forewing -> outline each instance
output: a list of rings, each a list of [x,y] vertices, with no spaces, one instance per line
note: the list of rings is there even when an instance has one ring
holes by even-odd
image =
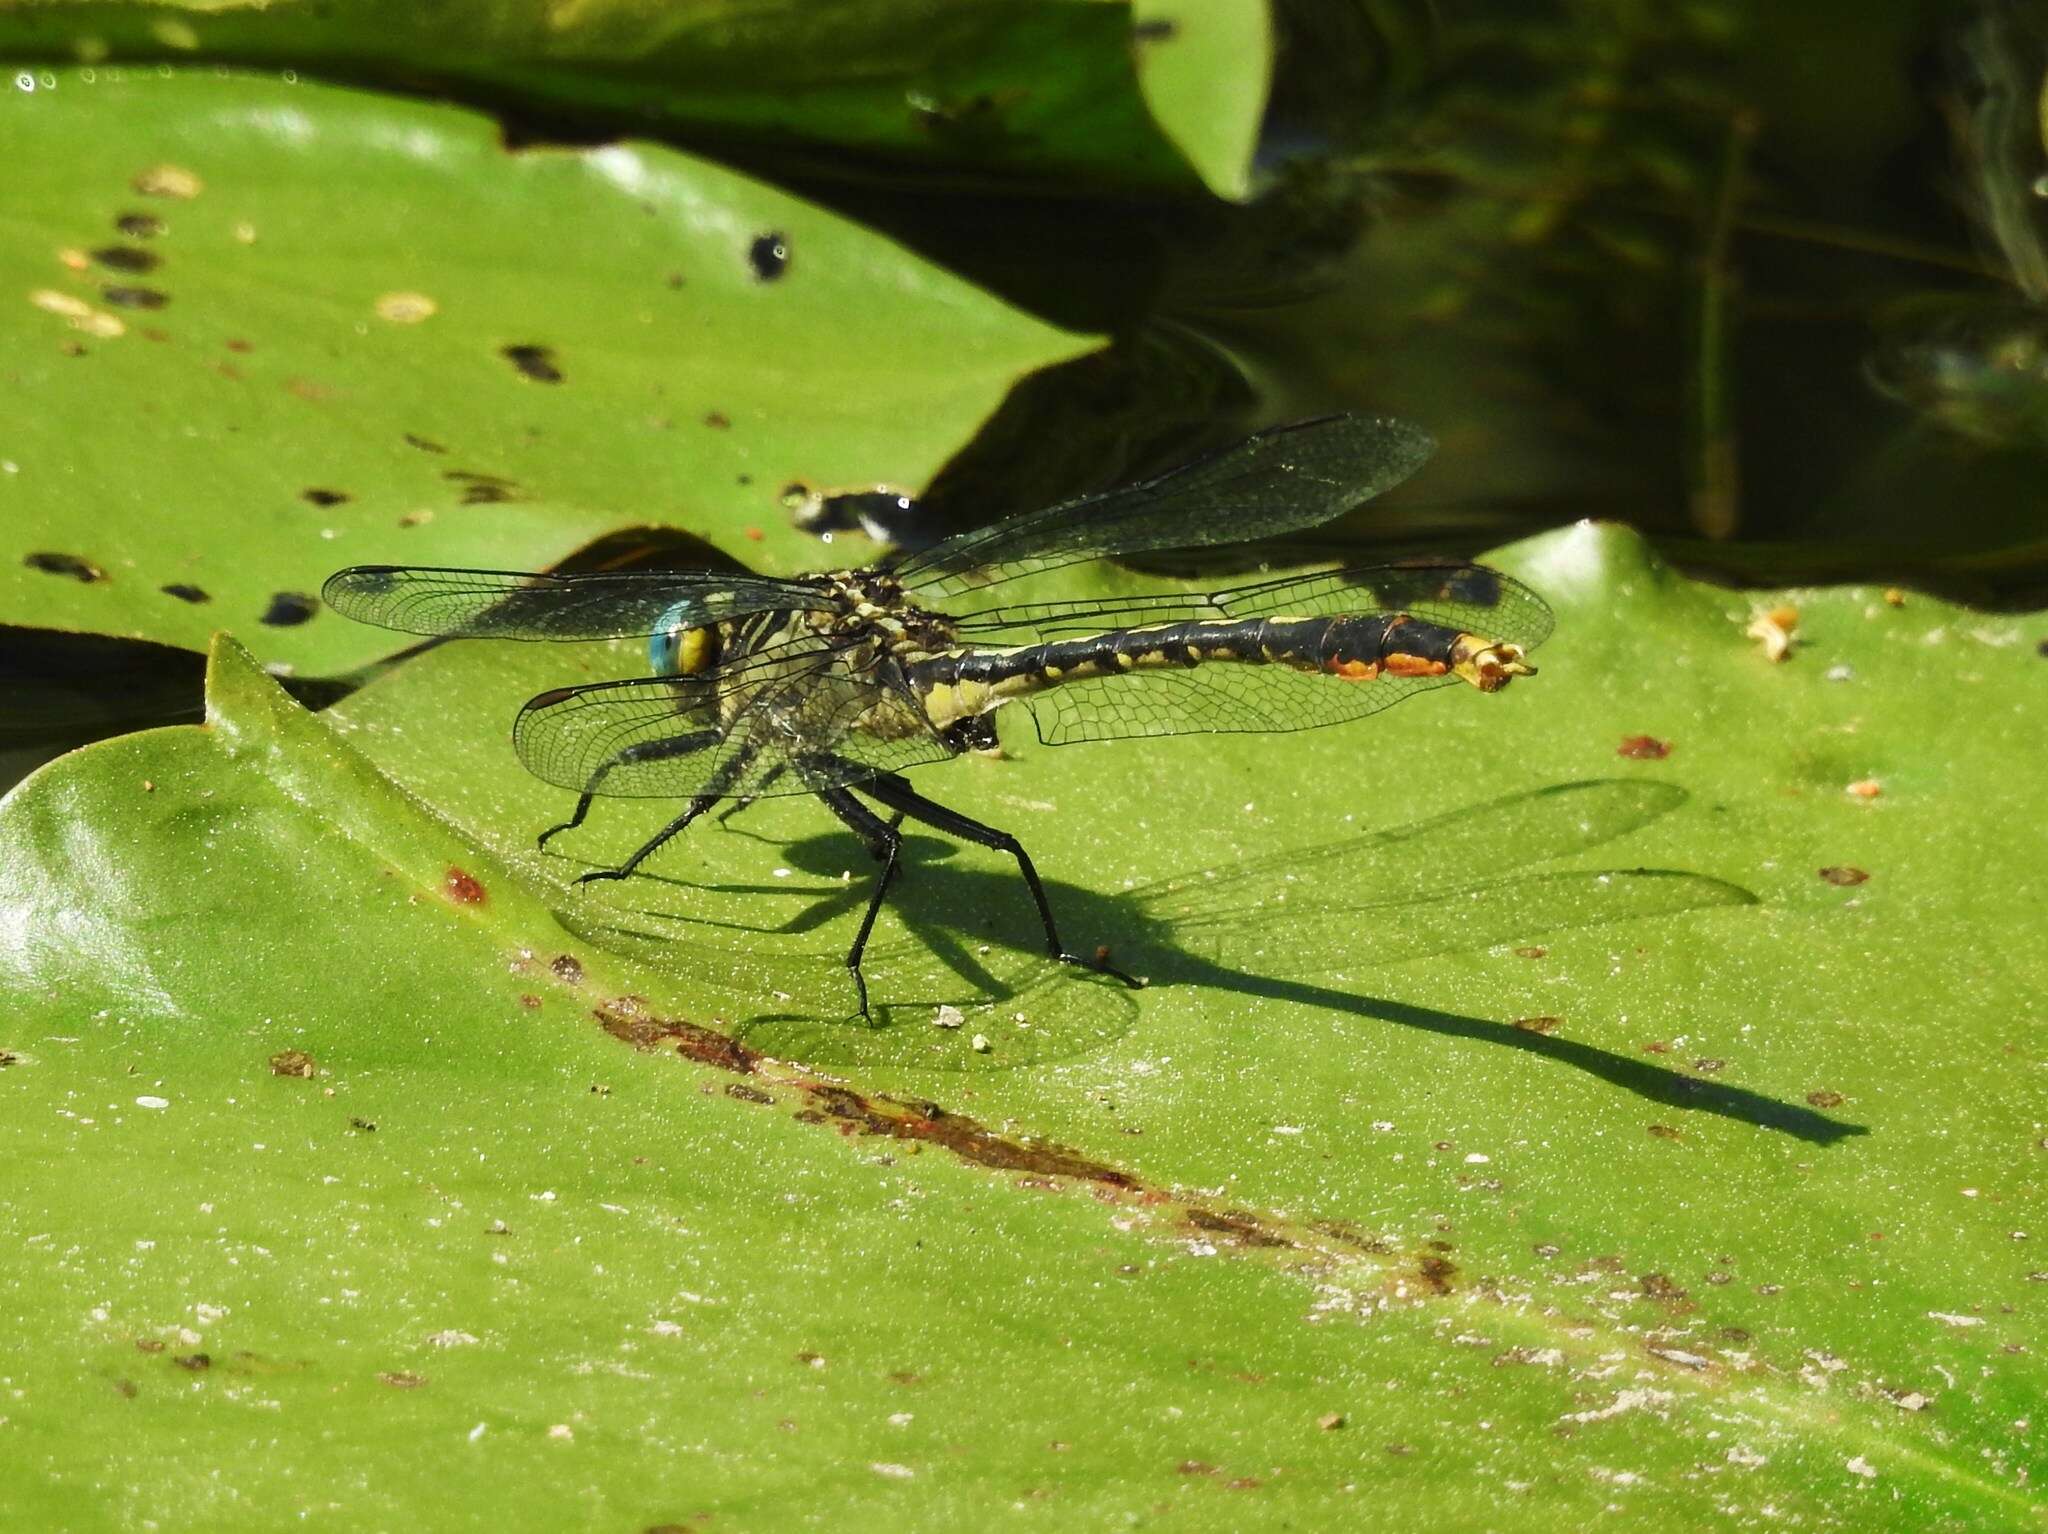
[[[607,572],[564,575],[446,568],[373,565],[348,568],[328,578],[322,596],[336,611],[357,621],[411,634],[451,637],[492,637],[526,640],[584,640],[647,636],[666,626],[701,627],[749,611],[827,609],[838,602],[820,585],[714,572]]]
[[[1319,525],[1401,482],[1418,469],[1433,449],[1433,440],[1413,426],[1387,418],[1337,414],[1260,433],[1229,449],[1139,484],[1023,515],[953,538],[901,562],[895,569],[909,589],[952,596],[1008,579],[1098,557],[1246,542]]]

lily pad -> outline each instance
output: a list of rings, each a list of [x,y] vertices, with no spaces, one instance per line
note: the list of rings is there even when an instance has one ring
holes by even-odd
[[[1031,319],[859,226],[734,172],[649,144],[516,153],[476,114],[310,84],[107,67],[38,75],[0,100],[15,163],[0,238],[0,413],[0,622],[204,649],[213,629],[235,630],[268,662],[332,674],[392,652],[395,640],[322,613],[314,595],[334,567],[371,561],[545,568],[606,533],[659,525],[698,535],[703,553],[778,571],[815,557],[816,540],[790,526],[787,488],[920,490],[1022,378],[1094,344]]]
[[[1268,6],[1210,0],[1147,0],[1142,5],[1025,0],[938,7],[899,0],[856,6],[792,6],[745,0],[679,7],[639,0],[566,8],[530,0],[436,8],[383,0],[337,7],[302,3],[249,7],[190,0],[168,4],[20,4],[0,14],[0,54],[31,62],[147,63],[201,59],[320,72],[361,83],[414,88],[426,84],[509,107],[709,139],[755,152],[855,155],[989,183],[1244,196],[1272,67]]]
[[[0,802],[0,972],[12,1334],[0,1510],[22,1526],[255,1528],[491,1518],[507,1527],[845,1524],[1075,1526],[1175,1512],[1203,1527],[1578,1527],[1611,1510],[1687,1528],[1772,1515],[1808,1528],[2000,1528],[2029,1518],[2040,1369],[2040,1117],[2025,1022],[2048,963],[2027,890],[2038,858],[2044,624],[1845,587],[1771,597],[1783,661],[1750,636],[1751,601],[1677,578],[1623,531],[1582,526],[1501,552],[1559,611],[1541,674],[1495,697],[1437,695],[1348,730],[1045,750],[931,770],[927,790],[1024,836],[1072,933],[1154,979],[1134,996],[1031,958],[1035,923],[1002,859],[921,839],[870,966],[882,1025],[855,1030],[828,985],[855,916],[836,876],[854,850],[805,802],[764,803],[669,848],[637,884],[577,894],[565,877],[631,847],[660,806],[614,806],[542,857],[527,839],[566,808],[493,737],[523,692],[628,660],[564,647],[449,646],[407,662],[323,718],[304,714],[231,644],[214,653],[209,723],[107,740],[52,763]],[[943,1043],[934,1001],[980,997],[987,1050]]]

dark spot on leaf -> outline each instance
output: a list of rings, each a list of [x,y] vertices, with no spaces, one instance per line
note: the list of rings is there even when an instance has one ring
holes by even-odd
[[[714,410],[707,413],[703,419],[703,424],[713,429],[720,430],[728,429],[731,424],[730,419],[721,411]]]
[[[378,1127],[375,1122],[362,1117],[351,1117],[349,1121],[350,1128],[365,1133],[374,1133]]]
[[[1652,1054],[1663,1054],[1671,1052],[1672,1045],[1665,1041],[1652,1041],[1641,1046],[1642,1052]]]
[[[1639,1276],[1638,1282],[1642,1293],[1647,1297],[1669,1304],[1677,1304],[1689,1300],[1688,1292],[1663,1273],[1653,1272]]]
[[[519,1005],[528,1010],[538,1010],[542,1005],[541,998],[530,993],[523,993],[519,998]]]
[[[1239,1211],[1214,1212],[1191,1208],[1187,1217],[1191,1225],[1204,1232],[1225,1236],[1250,1247],[1290,1247],[1295,1244],[1286,1238],[1262,1228],[1255,1216]]]
[[[253,350],[252,344],[245,339],[237,338],[228,338],[223,344],[229,350],[238,354],[247,354]]]
[[[1843,887],[1859,885],[1867,881],[1870,876],[1867,871],[1851,866],[1842,865],[1824,867],[1818,870],[1819,877],[1830,884]]]
[[[781,277],[789,264],[791,253],[786,237],[777,231],[758,236],[750,245],[748,255],[749,263],[756,277],[764,281],[771,281]]]
[[[1652,1124],[1647,1127],[1647,1133],[1654,1138],[1675,1141],[1682,1137],[1679,1130],[1670,1126],[1659,1124]]]
[[[133,246],[108,246],[91,252],[92,258],[106,268],[132,273],[146,273],[161,264],[162,258],[154,252]]]
[[[157,1354],[166,1351],[166,1345],[162,1340],[153,1338],[136,1338],[135,1343],[137,1350],[146,1354]]]
[[[407,1371],[381,1371],[377,1376],[380,1382],[391,1388],[405,1390],[415,1389],[425,1385],[427,1381],[425,1376]]]
[[[1404,1443],[1396,1442],[1390,1442],[1384,1445],[1385,1452],[1390,1456],[1403,1457],[1411,1455],[1414,1451],[1412,1446]]]
[[[1561,1017],[1545,1015],[1517,1019],[1513,1020],[1513,1026],[1520,1030],[1547,1035],[1555,1032],[1564,1025]]]
[[[450,899],[459,905],[479,905],[485,903],[487,896],[485,888],[476,878],[460,868],[451,866],[446,872],[444,883]]]
[[[551,971],[557,978],[570,985],[580,984],[584,975],[583,967],[573,955],[563,954],[552,960],[549,967]]]
[[[273,1054],[269,1059],[269,1068],[275,1076],[306,1079],[313,1077],[317,1071],[316,1063],[311,1055],[299,1049],[289,1049]]]
[[[102,296],[107,303],[117,307],[148,310],[162,309],[169,301],[168,295],[159,290],[137,286],[107,285],[102,288]]]
[[[1209,1463],[1196,1460],[1186,1460],[1177,1465],[1177,1473],[1186,1476],[1204,1476],[1217,1474],[1217,1467]]]
[[[279,592],[274,594],[260,621],[266,625],[284,627],[296,626],[309,620],[319,610],[316,599],[303,593]]]
[[[1131,30],[1132,39],[1142,42],[1160,42],[1169,40],[1177,35],[1178,25],[1172,18],[1149,18],[1134,23]]]
[[[524,376],[537,382],[555,384],[562,382],[565,378],[556,361],[551,347],[537,344],[515,344],[501,348],[501,354]]]
[[[4,1069],[18,1063],[20,1056],[13,1051],[0,1049],[0,1069]]]
[[[2048,638],[2044,638],[2037,643],[2037,654],[2043,658],[2048,660]]]
[[[761,1105],[772,1105],[775,1100],[772,1095],[745,1083],[727,1083],[724,1089],[727,1095],[738,1100]]]
[[[503,476],[477,471],[455,469],[442,472],[444,478],[461,486],[460,502],[465,505],[496,504],[524,499],[516,482]]]
[[[1807,1093],[1806,1102],[1817,1108],[1834,1108],[1843,1105],[1846,1100],[1843,1094],[1832,1090],[1822,1089]]]
[[[1419,1262],[1416,1276],[1429,1291],[1439,1296],[1451,1293],[1451,1281],[1458,1271],[1455,1265],[1441,1255],[1424,1256]]]
[[[138,1388],[134,1381],[123,1378],[113,1380],[112,1385],[116,1392],[126,1399],[135,1399],[139,1393]]]
[[[1697,1059],[1693,1063],[1693,1068],[1697,1071],[1704,1074],[1714,1074],[1725,1068],[1726,1064],[1725,1060],[1710,1057]]]
[[[1523,959],[1534,960],[1546,957],[1548,952],[1545,946],[1531,946],[1519,947],[1513,950],[1514,955]]]
[[[182,601],[197,605],[211,601],[209,593],[199,586],[185,583],[175,583],[161,587],[162,592]]]
[[[211,1368],[212,1360],[206,1352],[195,1352],[190,1354],[175,1356],[172,1361],[179,1367],[194,1372],[204,1371]]]
[[[742,487],[751,485],[753,481],[751,474],[741,473],[736,478],[736,483]]]
[[[347,492],[319,487],[310,487],[300,491],[300,498],[315,506],[322,507],[330,507],[348,502],[353,499]]]
[[[1617,749],[1617,755],[1634,760],[1662,760],[1671,754],[1672,746],[1667,742],[1648,735],[1625,736]]]
[[[134,238],[153,238],[162,234],[166,227],[164,221],[155,215],[139,212],[129,212],[119,215],[114,221],[115,227],[122,233]]]
[[[448,450],[445,446],[423,436],[408,432],[403,435],[403,440],[409,445],[420,451],[435,454],[445,454]]]
[[[107,579],[105,572],[98,566],[79,556],[64,553],[44,552],[33,552],[24,556],[23,563],[26,567],[46,573],[69,576],[83,583],[94,583]]]

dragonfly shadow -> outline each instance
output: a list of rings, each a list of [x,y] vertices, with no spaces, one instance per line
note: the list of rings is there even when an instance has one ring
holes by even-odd
[[[1111,894],[1047,881],[1063,933],[1084,951],[1106,941],[1119,964],[1148,976],[1154,988],[1181,986],[1294,1004],[1520,1051],[1581,1071],[1653,1103],[1718,1115],[1824,1145],[1867,1132],[1807,1107],[1553,1033],[1371,995],[1353,977],[1373,968],[1436,954],[1495,948],[1610,923],[1757,904],[1752,892],[1713,877],[1668,868],[1552,869],[1537,867],[1614,842],[1675,810],[1690,797],[1672,784],[1598,779],[1516,794],[1399,827],[1223,866],[1189,870]],[[906,840],[905,871],[890,900],[909,936],[869,948],[870,987],[880,1001],[872,1024],[842,1017],[849,987],[839,957],[807,949],[773,958],[786,1006],[745,1018],[736,1030],[753,1047],[816,1064],[986,1071],[1072,1055],[1110,1043],[1136,1023],[1132,992],[1043,959],[1022,882],[1000,870],[963,866],[945,843],[921,836]],[[681,891],[802,900],[803,908],[782,920],[720,922],[761,937],[800,938],[853,917],[867,897],[872,867],[851,837],[833,833],[786,844],[779,854],[793,878],[772,885],[676,886]],[[675,953],[676,933],[625,926],[615,906],[601,940]],[[758,897],[732,907],[757,917]],[[729,943],[716,950],[734,970]]]

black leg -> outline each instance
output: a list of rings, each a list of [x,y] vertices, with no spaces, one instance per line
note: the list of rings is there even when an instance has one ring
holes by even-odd
[[[733,800],[729,806],[715,817],[715,822],[722,827],[735,815],[749,806],[766,791],[768,787],[784,775],[787,769],[786,764],[777,764],[765,774],[753,793]]]
[[[724,797],[728,787],[744,773],[757,754],[758,747],[743,745],[707,777],[704,791],[690,800],[688,807],[616,869],[592,871],[579,876],[575,882],[579,884],[602,880],[617,880],[629,877],[647,857]],[[624,760],[649,760],[686,753],[683,743],[699,737],[678,737],[670,740],[646,743],[642,755],[635,757],[624,751],[605,767]]]
[[[1134,988],[1142,988],[1146,982],[1101,960],[1086,958],[1068,951],[1059,938],[1050,905],[1034,865],[1019,841],[1011,834],[976,821],[920,795],[904,778],[893,774],[883,774],[860,781],[855,785],[861,792],[898,812],[898,821],[905,816],[969,841],[1011,854],[1015,859],[1040,914],[1050,955],[1057,960],[1113,976]]]
[[[599,765],[590,777],[570,819],[541,833],[536,845],[543,849],[552,837],[582,824],[605,778],[615,767],[691,754],[717,743],[723,737],[719,730],[702,730],[666,739],[642,743],[626,748]],[[655,845],[682,828],[676,824],[655,841]]]
[[[615,869],[595,870],[579,875],[574,882],[580,884],[603,880],[621,880],[630,876],[644,860],[720,800],[720,794],[705,794],[692,799],[686,809]]]
[[[845,789],[835,786],[819,789],[816,796],[851,829],[883,867],[845,961],[857,991],[859,1016],[870,1021],[868,996],[860,961],[888,889],[897,872],[901,841],[898,828],[904,816],[900,812],[885,824]]]

